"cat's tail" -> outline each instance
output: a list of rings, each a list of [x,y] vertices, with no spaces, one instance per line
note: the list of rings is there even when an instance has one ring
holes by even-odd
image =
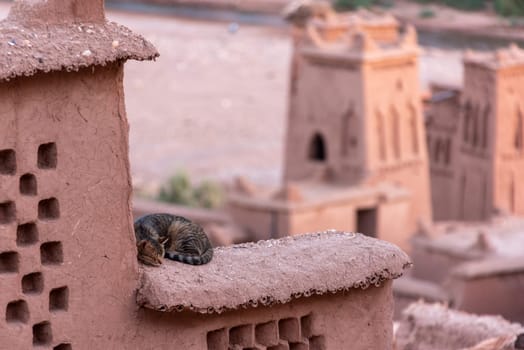
[[[174,251],[165,251],[165,257],[172,260],[192,265],[202,265],[207,263],[212,260],[213,254],[213,250],[211,247],[205,251],[202,255],[192,255],[181,253]]]

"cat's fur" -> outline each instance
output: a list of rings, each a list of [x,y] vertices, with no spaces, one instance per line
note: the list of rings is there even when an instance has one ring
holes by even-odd
[[[169,214],[151,214],[142,217],[136,220],[134,226],[138,252],[138,259],[142,262],[149,265],[158,266],[162,263],[162,257],[188,264],[195,265],[207,264],[213,258],[213,249],[207,236],[201,226],[183,217]]]

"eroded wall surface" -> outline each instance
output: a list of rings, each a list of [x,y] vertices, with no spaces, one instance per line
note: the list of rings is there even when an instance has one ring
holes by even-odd
[[[366,290],[353,290],[348,292],[297,299],[289,303],[266,307],[251,308],[246,310],[231,311],[220,314],[202,315],[191,313],[166,313],[143,309],[137,314],[141,325],[134,335],[132,344],[138,344],[140,349],[173,349],[173,343],[180,349],[226,350],[235,346],[242,348],[273,349],[299,349],[316,350],[339,349],[392,349],[392,308],[391,281],[387,281],[382,287],[371,287]]]
[[[132,320],[130,312],[138,274],[130,208],[130,183],[128,157],[128,127],[123,103],[122,64],[113,64],[104,68],[94,67],[75,73],[60,72],[36,75],[30,78],[19,78],[0,84],[0,224],[0,328],[2,349],[30,349],[33,345],[54,346],[71,344],[72,349],[108,348],[108,344],[117,344],[125,340],[124,331]]]

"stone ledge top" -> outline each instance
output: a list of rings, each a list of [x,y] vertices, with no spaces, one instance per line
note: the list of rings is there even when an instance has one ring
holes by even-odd
[[[49,25],[43,25],[25,26],[17,22],[8,19],[0,22],[0,80],[4,81],[22,76],[30,76],[39,72],[64,71],[77,71],[82,68],[93,66],[103,66],[113,62],[130,59],[141,60],[148,60],[155,59],[159,55],[155,47],[141,36],[134,33],[127,28],[112,22],[100,22],[83,24],[75,23],[61,23]]]
[[[200,313],[219,313],[227,310],[270,305],[277,303],[286,303],[296,298],[319,294],[334,293],[355,288],[364,289],[370,286],[379,286],[382,282],[400,277],[411,264],[408,255],[393,244],[356,233],[331,231],[288,237],[277,240],[270,240],[215,248],[214,258],[208,265],[194,266],[168,261],[159,267],[142,266],[140,285],[137,292],[137,303],[141,306],[159,311],[170,312],[187,310]]]

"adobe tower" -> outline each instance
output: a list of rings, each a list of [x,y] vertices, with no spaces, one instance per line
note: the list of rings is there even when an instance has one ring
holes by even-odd
[[[320,178],[324,182],[351,186],[391,183],[407,189],[411,196],[410,216],[406,230],[414,230],[418,221],[431,222],[430,191],[424,128],[420,100],[418,70],[418,49],[416,31],[409,26],[402,35],[398,34],[396,21],[389,17],[365,20],[366,26],[348,23],[346,31],[339,30],[344,24],[343,17],[339,23],[312,23],[303,32],[303,37],[297,36],[297,46],[292,69],[293,74],[291,90],[286,147],[285,182],[301,182]],[[397,35],[390,35],[393,26]]]
[[[489,219],[495,210],[520,215],[524,214],[524,202],[518,194],[523,192],[518,181],[524,172],[524,132],[523,128],[524,96],[521,92],[524,85],[524,52],[515,45],[507,49],[500,49],[496,52],[484,53],[466,52],[464,59],[464,86],[460,100],[460,111],[455,146],[452,150],[452,156],[457,158],[456,167],[454,171],[454,202],[457,206],[455,211],[457,216],[451,219],[466,220],[478,220]],[[441,208],[446,203],[437,203]]]
[[[420,225],[432,223],[427,153],[419,93],[417,36],[414,28],[407,28],[404,33],[399,33],[397,20],[389,16],[378,16],[367,13],[344,17],[320,8],[308,21],[295,22],[293,30],[295,48],[292,56],[288,126],[286,143],[284,187],[274,192],[253,193],[244,186],[239,186],[239,191],[230,195],[228,206],[236,222],[255,239],[272,238],[331,228],[359,232],[393,242],[405,249],[409,249],[409,241]]]

